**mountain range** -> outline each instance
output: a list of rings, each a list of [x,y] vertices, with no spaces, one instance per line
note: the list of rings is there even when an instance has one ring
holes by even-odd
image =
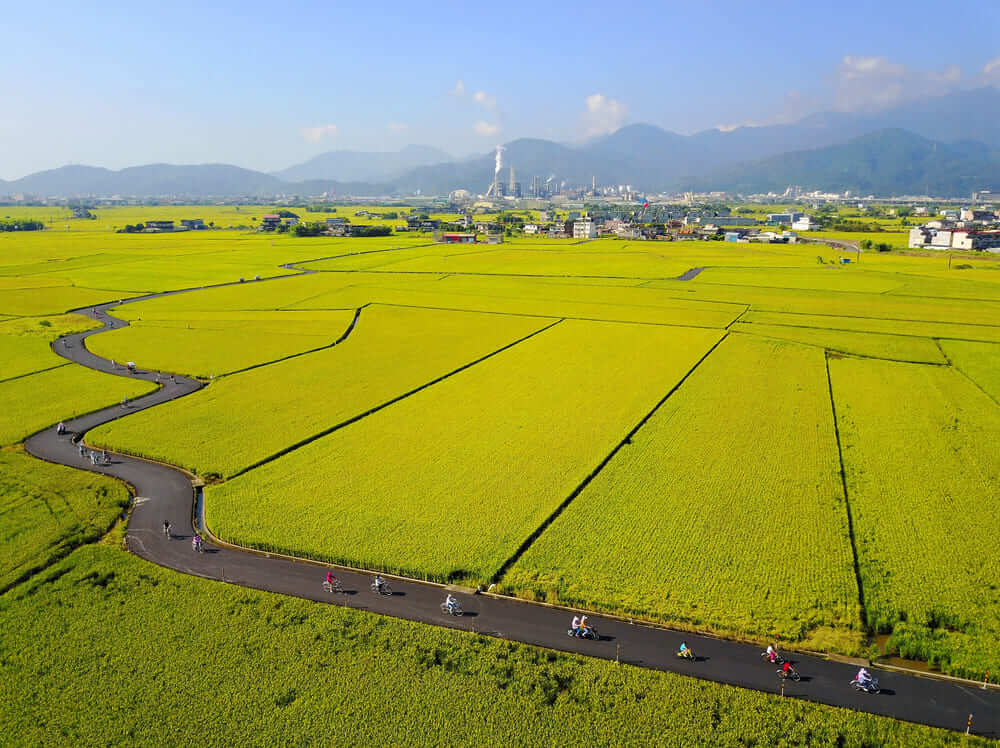
[[[377,152],[333,151],[321,154],[305,162],[274,173],[279,179],[291,183],[310,180],[336,179],[345,182],[388,182],[417,167],[451,161],[452,157],[443,151],[429,146],[410,145],[397,152]]]
[[[609,135],[574,146],[525,137],[505,144],[501,181],[509,180],[508,164],[513,167],[526,193],[532,177],[575,185],[589,184],[595,175],[599,184],[628,184],[645,191],[723,190],[747,193],[783,190],[789,183],[812,189],[886,195],[913,194],[963,195],[975,189],[1000,189],[1000,90],[989,87],[909,103],[875,114],[828,113],[812,115],[793,124],[708,130],[685,137],[647,124],[628,125]],[[0,183],[0,194],[25,194],[41,196],[111,196],[264,197],[282,194],[317,195],[333,187],[338,195],[445,194],[458,188],[484,193],[494,176],[495,153],[458,160],[428,146],[409,146],[398,152],[330,152],[272,174],[221,164],[182,166],[156,164],[113,171],[97,167],[67,166]]]

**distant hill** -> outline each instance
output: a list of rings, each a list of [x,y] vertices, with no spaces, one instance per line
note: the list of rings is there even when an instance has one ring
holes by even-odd
[[[508,180],[507,166],[513,165],[525,191],[534,175],[578,185],[589,183],[594,175],[600,184],[628,184],[651,191],[684,189],[705,182],[699,178],[741,164],[783,154],[840,144],[868,133],[890,129],[903,129],[940,142],[978,141],[1000,149],[1000,91],[994,88],[982,88],[905,104],[877,114],[825,113],[812,115],[794,124],[738,128],[728,131],[706,130],[687,137],[648,124],[635,124],[573,148],[544,140],[524,139],[505,144],[503,182]],[[476,158],[415,169],[393,181],[404,192],[420,190],[426,194],[442,194],[457,187],[483,193],[492,178],[494,159],[492,152]],[[913,184],[909,192],[925,191],[923,186]],[[780,189],[796,181],[790,178]],[[946,189],[943,194],[960,194]]]
[[[274,173],[275,176],[286,182],[297,182],[309,180],[337,180],[343,182],[383,182],[393,179],[414,168],[432,164],[451,162],[453,157],[443,151],[428,146],[410,145],[397,152],[375,152],[333,151],[321,154],[305,162]]]
[[[856,194],[872,194],[890,196],[908,194],[963,195],[979,189],[1000,190],[1000,149],[972,141],[965,141],[949,144],[934,141],[902,129],[886,129],[853,139],[846,143],[822,148],[788,153],[686,180],[696,189],[713,189],[744,193],[779,191],[793,183],[807,189],[840,192],[850,190]]]
[[[282,182],[273,176],[235,166],[218,164],[179,166],[164,164],[151,164],[114,171],[102,168],[83,166],[68,166],[40,172],[6,183],[5,191],[47,196],[108,195],[117,194],[135,196],[188,195],[194,197],[225,196],[247,196],[277,192],[283,186]]]
[[[853,189],[860,192],[959,195],[975,189],[996,188],[995,152],[1000,146],[1000,89],[984,88],[908,103],[876,114],[820,113],[793,124],[704,131],[687,137],[647,124],[631,124],[609,135],[571,146],[529,137],[506,143],[500,180],[507,183],[512,165],[526,195],[533,177],[584,186],[595,176],[599,184],[627,184],[648,192],[706,188],[751,191],[782,190],[790,184],[827,190]],[[317,195],[334,187],[339,195],[444,194],[459,188],[482,194],[493,179],[494,153],[454,161],[444,152],[424,146],[410,146],[398,152],[330,152],[272,175],[219,163],[193,166],[149,165],[114,171],[88,166],[66,166],[0,184],[0,194],[24,193],[37,196],[234,197],[290,194]]]
[[[352,182],[338,182],[330,180],[289,183],[269,174],[229,165],[216,164],[202,165],[185,165],[153,164],[128,168],[117,171],[94,167],[73,165],[36,173],[17,180],[0,183],[0,194],[25,194],[43,197],[111,196],[116,195],[135,197],[186,197],[199,199],[213,197],[263,197],[286,194],[318,195],[334,187],[339,194],[379,195],[390,193],[392,186]]]
[[[888,129],[904,129],[932,140],[948,143],[966,140],[982,142],[993,147],[1000,147],[1000,90],[993,87],[984,87],[905,103],[877,113],[824,112],[810,115],[792,124],[737,128],[725,131],[714,129],[703,131],[690,136],[691,141],[711,151],[720,164],[756,160],[787,152],[817,148],[844,142],[866,134]]]

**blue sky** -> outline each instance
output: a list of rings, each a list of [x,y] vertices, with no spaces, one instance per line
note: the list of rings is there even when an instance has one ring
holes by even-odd
[[[312,3],[129,3],[110,0],[88,7],[77,2],[17,3],[4,9],[0,72],[8,94],[0,119],[0,178],[7,179],[72,162],[116,168],[150,162],[192,163],[223,162],[264,170],[279,169],[329,149],[395,150],[409,143],[434,145],[457,155],[486,152],[499,142],[527,136],[573,142],[633,122],[649,122],[684,134],[715,126],[789,121],[814,111],[874,109],[909,98],[986,84],[1000,85],[1000,1],[975,0],[960,7],[927,0],[823,3],[725,1],[596,3],[533,2],[475,3],[442,2]]]

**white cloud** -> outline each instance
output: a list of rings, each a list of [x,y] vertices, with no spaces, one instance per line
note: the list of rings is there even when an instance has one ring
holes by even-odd
[[[302,129],[302,135],[304,139],[310,142],[317,143],[326,137],[331,137],[336,135],[338,130],[337,125],[333,124],[327,124],[313,127],[306,127]]]
[[[715,129],[724,132],[730,132],[743,127],[757,127],[761,126],[761,123],[754,121],[747,121],[743,122],[716,125]]]
[[[499,124],[486,122],[488,121],[480,120],[474,123],[473,128],[475,133],[481,136],[491,136],[495,135],[499,132],[500,128]]]
[[[982,71],[983,78],[989,83],[1000,85],[1000,56],[986,63]]]
[[[494,136],[502,129],[503,114],[500,108],[496,97],[482,90],[478,90],[470,95],[471,100],[486,113],[487,119],[481,119],[473,123],[473,131],[480,136]],[[450,94],[459,98],[465,98],[467,90],[463,79],[459,79]]]
[[[882,56],[845,56],[838,67],[835,76],[835,98],[836,108],[845,111],[874,111],[898,104],[905,100],[943,95],[957,89],[962,82],[961,69],[955,65],[950,65],[939,71],[924,71],[914,70],[901,63],[894,63]]]
[[[495,97],[487,94],[483,91],[477,91],[473,96],[474,101],[484,108],[486,110],[490,112],[496,112],[498,108],[497,101]]]
[[[586,110],[583,115],[584,129],[586,136],[590,137],[614,132],[622,126],[627,114],[627,107],[618,100],[607,97],[599,92],[585,98]]]
[[[410,127],[407,123],[395,122],[390,122],[387,126],[389,130],[396,132],[401,132],[406,130]]]

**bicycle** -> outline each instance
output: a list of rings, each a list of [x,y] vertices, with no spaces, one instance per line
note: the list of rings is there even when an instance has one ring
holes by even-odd
[[[775,651],[773,660],[767,651],[761,653],[761,658],[768,660],[771,664],[782,665],[785,663],[785,658],[781,655],[776,652]]]

